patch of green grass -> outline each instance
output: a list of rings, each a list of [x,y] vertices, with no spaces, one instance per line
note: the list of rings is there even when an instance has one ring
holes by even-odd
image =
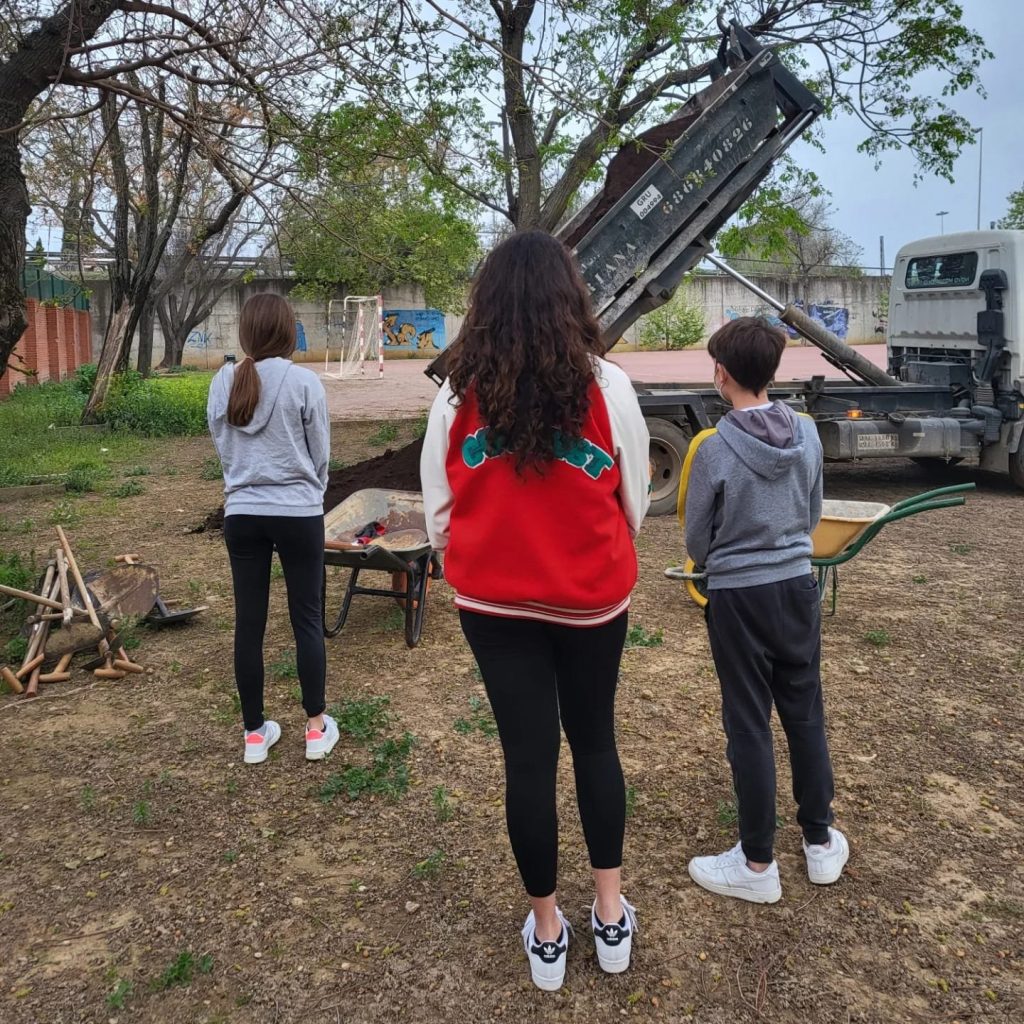
[[[213,970],[213,958],[211,954],[204,954],[198,958],[190,951],[186,950],[180,953],[159,978],[155,979],[151,986],[154,991],[165,991],[175,986],[188,986],[192,981],[196,973],[207,974]]]
[[[33,566],[18,554],[0,551],[0,585],[32,592],[35,574]],[[0,616],[0,628],[4,633],[15,630],[22,621],[26,613],[25,602],[17,601],[7,612]],[[7,651],[11,651],[11,645],[16,644],[22,658],[27,648],[27,641],[21,637],[17,637],[7,645]],[[8,652],[5,660],[10,661],[16,660],[16,655]],[[7,597],[0,597],[0,605],[7,602]]]
[[[912,582],[919,585],[927,583],[927,577],[923,575],[916,575],[912,577]]]
[[[425,436],[428,424],[428,413],[424,412],[417,419],[414,423],[412,428],[413,436],[418,439]]]
[[[635,787],[628,785],[625,791],[625,811],[627,819],[632,818],[636,809],[637,795]]]
[[[382,632],[394,632],[404,629],[405,621],[405,613],[404,609],[396,607],[392,607],[381,621],[380,627]]]
[[[17,636],[6,643],[3,649],[4,659],[7,663],[21,662],[24,658],[28,648],[28,641],[26,637]]]
[[[280,580],[284,578],[284,569],[278,558],[274,558],[271,565],[271,580]]]
[[[432,792],[432,802],[438,822],[445,822],[450,820],[454,813],[454,808],[449,798],[449,794],[443,785],[437,785]]]
[[[393,423],[383,423],[374,434],[368,438],[368,443],[377,446],[384,446],[392,443],[397,439],[399,431],[397,425]]]
[[[84,811],[92,811],[95,805],[96,795],[95,789],[91,785],[87,784],[82,787],[79,798],[81,806]]]
[[[270,664],[270,671],[276,679],[293,679],[298,677],[295,652],[288,652]]]
[[[147,800],[141,799],[133,803],[131,815],[133,823],[139,826],[143,826],[149,824],[152,820],[152,809],[150,804]]]
[[[346,464],[344,460],[332,457],[329,460],[328,468],[329,472],[333,472],[338,471],[344,468]]]
[[[136,480],[127,480],[112,490],[111,495],[116,498],[123,498],[140,495],[144,493],[144,488]]]
[[[200,478],[204,480],[223,480],[223,470],[220,460],[215,456],[211,456],[204,459],[200,472]]]
[[[339,773],[332,774],[324,783],[318,792],[321,802],[328,803],[343,793],[353,801],[365,796],[380,796],[393,799],[406,793],[409,783],[408,759],[416,740],[408,731],[397,739],[386,739],[370,748],[371,761],[369,765],[348,765]]]
[[[384,732],[390,723],[390,716],[387,710],[391,700],[385,696],[374,696],[364,699],[349,699],[330,708],[329,713],[337,722],[340,732],[347,734],[359,742],[366,743],[376,738]]]
[[[887,631],[883,628],[877,628],[869,630],[865,634],[865,638],[870,644],[879,649],[886,647],[891,643],[891,638]]]
[[[474,732],[478,732],[489,738],[495,737],[498,733],[496,723],[488,705],[480,698],[474,695],[469,698],[470,714],[469,718],[461,717],[455,720],[453,727],[460,735],[468,735]]]
[[[716,816],[718,823],[724,827],[730,827],[736,825],[738,821],[738,811],[737,806],[734,800],[725,801],[719,800],[716,806]]]
[[[143,627],[137,616],[127,616],[118,624],[118,636],[121,643],[127,651],[135,650],[140,647],[141,643],[139,632]]]
[[[147,467],[143,465],[135,465],[124,470],[124,477],[133,477],[146,476],[150,475],[151,470]]]
[[[646,630],[641,624],[637,623],[629,628],[625,642],[625,649],[640,648],[650,648],[662,646],[664,637],[661,627],[651,631]]]
[[[414,865],[411,872],[414,878],[421,880],[435,878],[439,875],[446,859],[446,854],[440,849],[434,851],[425,858]]]
[[[133,987],[129,980],[122,978],[118,978],[113,988],[106,996],[106,1004],[109,1009],[116,1010],[124,1009],[127,998],[132,994]]]
[[[102,412],[102,419],[116,431],[129,432],[152,437],[160,437],[204,434],[208,428],[206,416],[207,397],[212,374],[201,373],[184,375],[179,377],[155,377],[143,380],[138,374],[127,372],[114,380]]]
[[[966,555],[970,553],[972,549],[972,545],[968,543],[951,543],[949,547],[952,553],[960,555]]]
[[[238,853],[234,850],[228,850],[223,853],[222,858],[227,864],[235,863],[238,859]]]

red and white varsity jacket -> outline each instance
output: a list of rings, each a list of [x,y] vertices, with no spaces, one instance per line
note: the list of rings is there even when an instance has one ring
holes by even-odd
[[[471,391],[460,405],[451,405],[453,394],[446,381],[432,405],[420,463],[428,535],[436,551],[445,552],[445,576],[456,592],[455,605],[467,611],[578,626],[598,626],[611,620],[628,608],[630,593],[638,577],[634,540],[649,506],[649,435],[630,379],[620,368],[603,360],[595,360],[596,375],[580,442],[562,452],[539,474],[531,469],[517,474],[513,457],[488,448],[486,427]]]

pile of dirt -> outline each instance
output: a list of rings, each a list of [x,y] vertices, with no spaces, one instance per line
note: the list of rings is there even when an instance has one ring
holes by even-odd
[[[419,491],[421,487],[419,469],[422,439],[418,439],[398,450],[388,449],[381,455],[330,473],[324,500],[324,510],[328,512],[354,492],[371,488]],[[195,533],[223,530],[224,510],[222,506],[209,514]]]

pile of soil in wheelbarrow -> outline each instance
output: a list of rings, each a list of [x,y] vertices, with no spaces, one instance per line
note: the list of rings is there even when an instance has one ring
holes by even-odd
[[[398,450],[387,449],[383,454],[330,473],[324,500],[324,511],[329,511],[354,492],[371,488],[419,491],[421,487],[419,469],[422,439],[418,439]],[[207,516],[196,532],[223,530],[224,512],[223,506]]]

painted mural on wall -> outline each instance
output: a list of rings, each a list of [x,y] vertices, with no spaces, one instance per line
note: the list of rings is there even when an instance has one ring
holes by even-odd
[[[446,346],[445,318],[443,312],[433,309],[400,310],[384,309],[384,334],[386,350],[436,352],[442,350]]]
[[[849,333],[850,311],[845,307],[826,302],[818,304],[811,303],[808,308],[809,317],[822,325],[840,339],[845,339]],[[784,329],[791,338],[796,339],[800,335],[795,330],[782,322],[771,308],[763,305],[759,305],[738,309],[730,307],[725,310],[727,320],[733,320],[743,316],[760,316],[776,327]],[[798,308],[803,308],[802,299],[793,304]]]

